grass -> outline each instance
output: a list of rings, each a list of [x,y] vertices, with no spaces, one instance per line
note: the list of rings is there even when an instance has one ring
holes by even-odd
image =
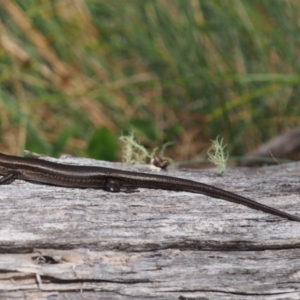
[[[245,0],[225,1],[164,0],[100,1],[93,0],[21,1],[1,1],[0,14],[1,27],[0,36],[0,151],[13,154],[22,154],[24,149],[57,156],[63,153],[113,160],[121,159],[118,137],[133,132],[140,142],[149,149],[160,147],[169,141],[174,143],[166,149],[166,155],[175,161],[198,160],[206,157],[211,138],[223,137],[230,156],[242,156],[263,142],[277,134],[299,124],[300,118],[299,84],[300,80],[299,46],[300,42],[298,15],[300,4],[296,1],[249,1]],[[111,151],[104,151],[108,144]]]

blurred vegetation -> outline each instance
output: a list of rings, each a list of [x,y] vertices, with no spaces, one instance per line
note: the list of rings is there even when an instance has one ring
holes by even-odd
[[[167,142],[174,142],[173,146],[167,148],[166,155],[177,161],[204,158],[211,143],[210,138],[223,137],[230,155],[241,156],[271,137],[300,123],[300,104],[298,91],[300,91],[300,16],[300,2],[296,0],[267,1],[253,0],[133,0],[129,1],[111,0],[35,0],[19,1],[0,0],[0,151],[12,154],[22,154],[24,149],[55,156],[65,153],[114,160],[121,158],[118,137],[133,131],[140,142],[150,148],[160,147]]]

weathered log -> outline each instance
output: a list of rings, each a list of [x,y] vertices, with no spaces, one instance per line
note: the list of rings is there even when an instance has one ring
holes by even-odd
[[[288,299],[300,299],[300,224],[232,203],[198,194],[157,190],[141,189],[134,193],[109,193],[102,190],[55,187],[16,180],[10,185],[0,186],[0,299],[178,299],[251,299]],[[228,169],[222,177],[215,176],[214,171],[169,170],[167,175],[192,179],[226,189],[295,215],[300,215],[299,174],[289,173],[278,166],[259,169],[255,171],[248,169]],[[58,162],[105,166],[137,171],[149,171],[146,166],[129,166],[85,159],[65,157]],[[296,170],[300,168],[299,162],[287,165],[289,169]]]
[[[300,160],[300,126],[298,126],[273,138],[252,151],[248,155],[246,159],[241,162],[241,165],[245,166],[249,166],[258,165],[266,162],[262,158],[264,157],[272,159],[271,154],[277,159],[282,158],[296,160]],[[275,159],[272,163],[276,163]]]

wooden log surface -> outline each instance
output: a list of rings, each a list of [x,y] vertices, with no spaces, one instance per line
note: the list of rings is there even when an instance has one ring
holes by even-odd
[[[66,188],[32,183],[16,180],[10,185],[0,185],[0,299],[169,299],[300,299],[300,224],[229,202],[198,194],[139,188],[136,193],[110,193],[102,190],[90,189]],[[167,175],[195,180],[234,192],[295,215],[300,215],[300,174],[289,172],[278,166],[256,169],[228,169],[223,176],[216,176],[214,170],[169,170]],[[64,156],[57,162],[84,165],[104,166],[142,172],[151,172],[147,166],[132,166]],[[300,163],[286,165],[293,172],[300,169]]]

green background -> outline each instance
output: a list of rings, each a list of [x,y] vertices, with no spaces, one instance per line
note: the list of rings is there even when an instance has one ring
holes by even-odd
[[[242,156],[270,138],[299,124],[300,116],[299,88],[300,48],[300,34],[299,27],[300,1],[296,0],[219,0],[177,0],[83,1],[71,0],[41,1],[28,0],[11,1],[1,0],[0,12],[0,151],[12,154],[22,154],[24,149],[55,156],[65,153],[110,160],[121,160],[119,136],[133,132],[140,142],[151,150],[168,142],[174,143],[166,149],[166,155],[177,161],[201,159],[205,157],[212,140],[218,136],[223,137],[231,156]]]

